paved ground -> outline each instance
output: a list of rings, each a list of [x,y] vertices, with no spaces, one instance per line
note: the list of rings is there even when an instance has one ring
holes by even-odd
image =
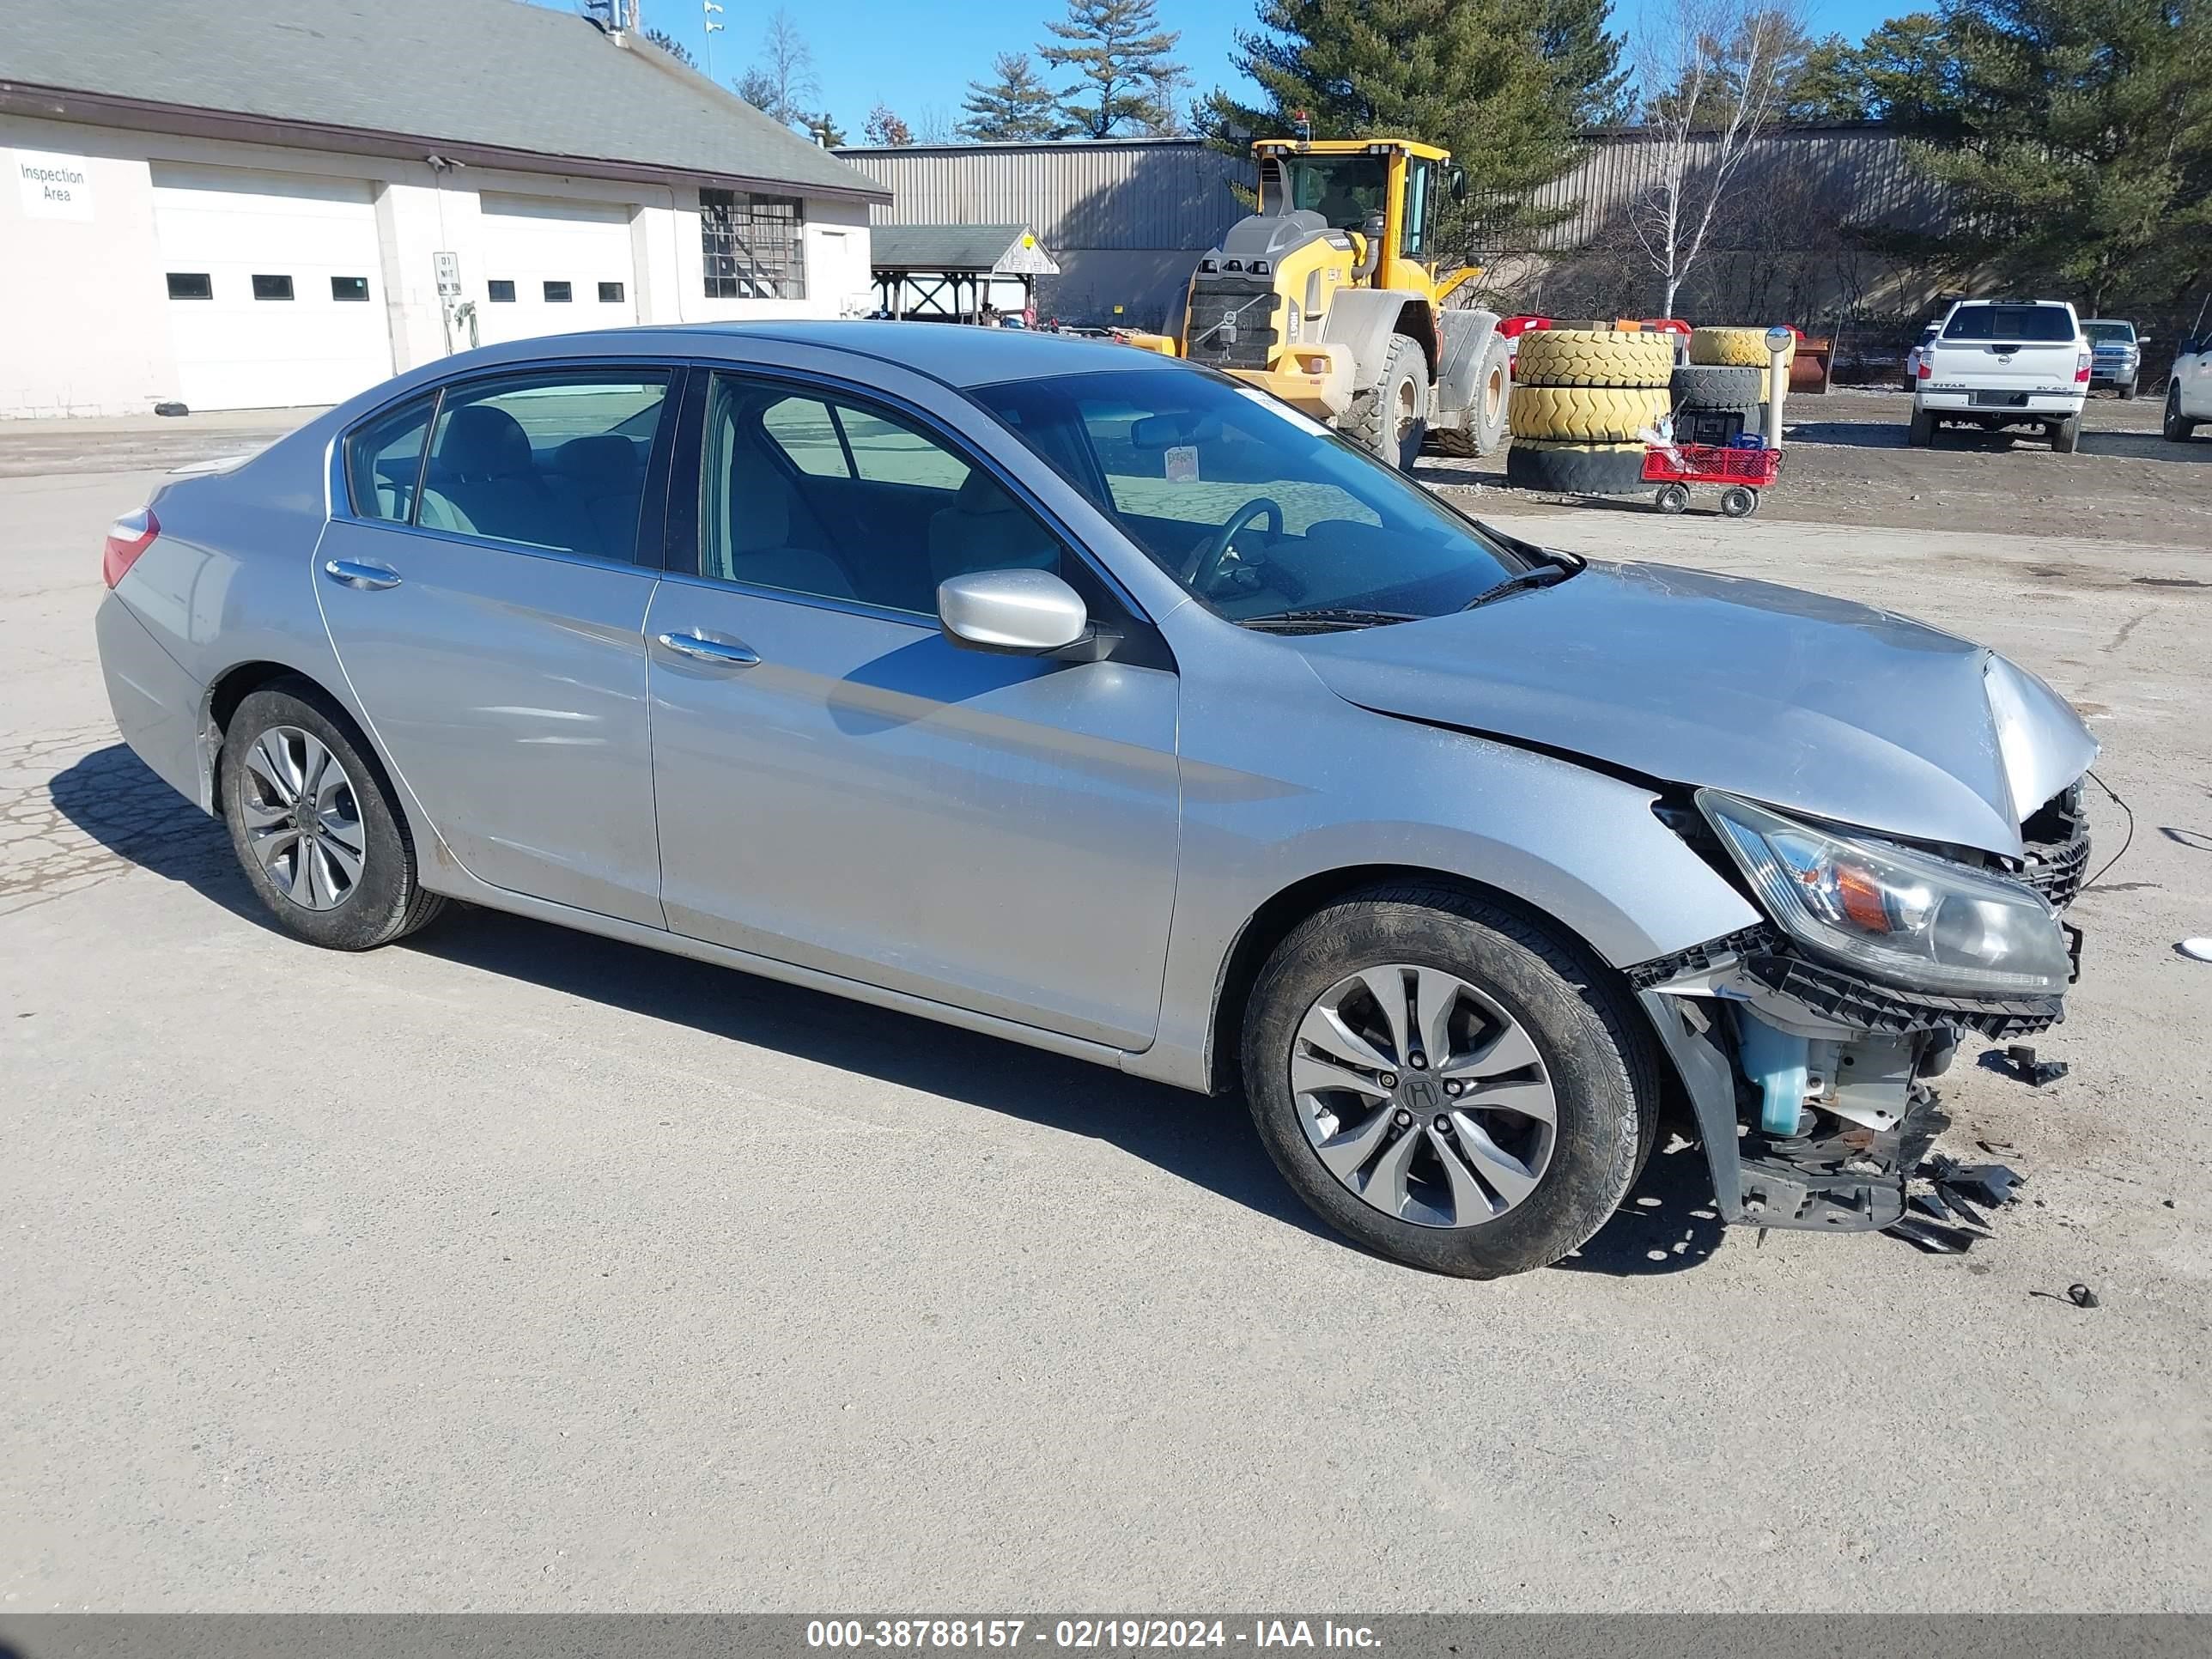
[[[1485,504],[1555,544],[1782,577],[1894,606],[1992,641],[2075,697],[2108,744],[2103,774],[2136,809],[2134,850],[2078,907],[2091,951],[2072,1019],[2038,1047],[2074,1071],[2039,1094],[1965,1063],[1948,1092],[1955,1146],[2012,1141],[2032,1194],[1971,1257],[1930,1260],[1886,1238],[1719,1234],[1697,1198],[1698,1155],[1674,1150],[1579,1261],[1490,1286],[1437,1280],[1370,1261],[1316,1230],[1281,1188],[1234,1102],[1208,1102],[823,997],[484,914],[462,915],[410,946],[346,958],[292,945],[262,925],[216,833],[114,744],[90,651],[100,532],[156,475],[114,470],[105,435],[0,483],[0,1138],[9,1175],[0,1321],[0,1607],[40,1608],[2212,1608],[2212,1243],[2205,1018],[2212,974],[2172,945],[2212,928],[2212,575],[2199,534],[2092,540],[2098,517],[2053,507],[2032,537],[1934,515],[1913,531],[1751,521]],[[2016,459],[2094,492],[2119,460],[2090,446],[2063,468]],[[2184,514],[2212,507],[2212,468],[2145,460],[2173,474]],[[1895,454],[1840,442],[1890,492]],[[2055,1293],[2091,1283],[2104,1305],[2082,1312]]]

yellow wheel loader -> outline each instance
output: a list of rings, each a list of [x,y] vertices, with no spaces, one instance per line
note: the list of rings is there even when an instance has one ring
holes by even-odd
[[[1326,421],[1392,465],[1408,469],[1425,443],[1449,454],[1486,455],[1506,437],[1510,354],[1495,313],[1444,303],[1478,269],[1443,271],[1434,245],[1443,200],[1464,197],[1464,177],[1443,149],[1401,139],[1269,140],[1255,143],[1259,211],[1240,221],[1197,262],[1180,338],[1137,337],[1135,342],[1223,369]]]

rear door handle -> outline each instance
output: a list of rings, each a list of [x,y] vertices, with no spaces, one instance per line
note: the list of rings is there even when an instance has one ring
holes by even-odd
[[[720,667],[738,669],[756,665],[761,659],[757,653],[742,643],[699,633],[662,633],[657,635],[657,641],[662,647],[701,663]]]
[[[363,590],[386,590],[400,586],[402,579],[395,571],[381,564],[333,559],[325,562],[324,570],[329,577],[343,585]]]

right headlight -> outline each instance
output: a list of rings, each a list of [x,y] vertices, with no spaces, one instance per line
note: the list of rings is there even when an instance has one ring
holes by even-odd
[[[2062,993],[2070,980],[2071,963],[2064,933],[2044,897],[2023,883],[1884,842],[1829,832],[1717,791],[1700,790],[1696,802],[1778,926],[1808,948],[1890,983],[1950,995],[1999,998]]]

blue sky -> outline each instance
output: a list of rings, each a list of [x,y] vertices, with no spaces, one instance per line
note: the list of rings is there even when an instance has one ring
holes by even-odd
[[[840,0],[833,6],[811,6],[804,0],[782,0],[812,48],[825,104],[857,143],[866,112],[879,98],[915,125],[932,105],[956,121],[968,82],[986,74],[996,52],[1032,48],[1045,34],[1047,20],[1065,15],[1065,0],[1003,0],[916,4],[915,0]],[[1180,52],[1201,92],[1232,81],[1229,61],[1235,32],[1253,24],[1254,0],[1157,0],[1162,24],[1182,33]],[[724,31],[713,36],[714,76],[726,82],[754,60],[764,26],[779,0],[721,0]],[[1856,38],[1888,16],[1914,8],[1904,0],[1809,0],[1806,21],[1812,33],[1840,33]],[[682,40],[704,64],[706,42],[701,0],[639,0],[643,21]],[[1616,27],[1632,23],[1637,0],[1614,0]],[[560,0],[544,0],[564,9],[578,9]]]

